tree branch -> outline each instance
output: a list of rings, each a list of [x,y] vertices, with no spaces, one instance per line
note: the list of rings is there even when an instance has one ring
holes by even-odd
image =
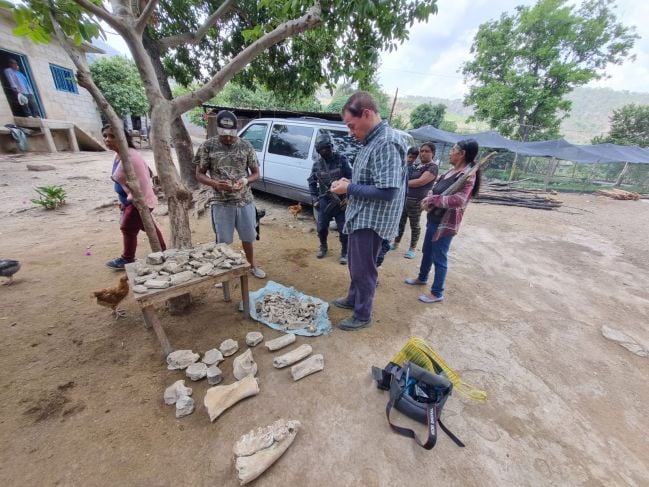
[[[224,13],[225,14],[232,7],[234,7],[234,0],[225,0],[219,7],[205,22],[201,27],[194,32],[188,32],[181,34],[164,38],[159,40],[158,43],[161,53],[184,44],[197,44],[206,35],[210,28],[214,26]]]
[[[251,60],[268,48],[293,35],[312,29],[321,23],[321,7],[318,0],[305,14],[298,18],[285,22],[247,47],[236,56],[207,83],[197,91],[188,93],[175,99],[172,103],[173,116],[177,117],[194,107],[206,102],[222,89],[229,80],[233,78],[235,74],[245,67]]]
[[[85,58],[75,47],[70,44],[53,13],[50,11],[50,18],[57,38],[77,69],[77,76],[78,84],[86,89],[92,96],[95,101],[105,114],[113,128],[113,132],[117,140],[121,160],[127,179],[127,185],[132,195],[132,200],[140,215],[151,247],[154,252],[162,250],[150,212],[147,206],[134,169],[129,156],[129,149],[123,128],[123,123],[118,115],[94,82],[88,68]]]
[[[140,15],[136,20],[135,28],[137,32],[142,33],[149,19],[153,13],[158,4],[158,0],[148,0],[143,10]]]
[[[79,6],[93,14],[113,27],[114,27],[117,20],[113,15],[102,6],[101,7],[94,4],[87,0],[74,0]]]

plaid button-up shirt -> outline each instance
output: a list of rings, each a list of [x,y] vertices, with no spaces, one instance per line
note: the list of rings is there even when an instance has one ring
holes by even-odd
[[[467,179],[462,187],[454,194],[445,196],[429,194],[424,200],[430,207],[446,208],[447,209],[442,218],[432,239],[434,241],[449,235],[453,236],[457,234],[466,208],[470,200],[472,191],[476,181],[476,175],[474,174]],[[470,170],[471,166],[467,165],[463,170],[456,174],[458,178]]]
[[[352,170],[352,183],[362,185],[372,185],[378,188],[398,188],[397,194],[392,200],[388,201],[349,196],[345,218],[344,233],[350,234],[356,230],[367,229],[372,229],[383,239],[391,239],[397,235],[399,222],[405,198],[405,193],[407,185],[406,146],[400,136],[383,121],[369,133],[355,159]]]

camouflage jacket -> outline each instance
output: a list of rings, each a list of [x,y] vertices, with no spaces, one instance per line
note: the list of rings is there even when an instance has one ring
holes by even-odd
[[[193,162],[201,168],[206,169],[209,176],[213,179],[230,181],[232,183],[249,176],[249,169],[259,167],[256,154],[250,143],[239,138],[230,146],[222,143],[217,136],[209,139],[201,145],[197,151]],[[254,201],[251,189],[246,185],[242,190],[230,192],[213,189],[213,196],[211,200],[223,205],[231,207],[242,207]]]

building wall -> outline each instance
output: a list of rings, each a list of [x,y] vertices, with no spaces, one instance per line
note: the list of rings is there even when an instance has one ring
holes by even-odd
[[[99,111],[90,94],[83,87],[78,87],[78,93],[70,93],[57,90],[50,69],[50,63],[76,71],[72,62],[61,46],[54,40],[49,44],[34,44],[26,37],[16,37],[12,35],[13,23],[11,19],[0,15],[0,48],[26,56],[44,109],[46,118],[74,122],[80,127],[93,135],[96,139],[101,140],[101,120]],[[0,126],[14,122],[11,109],[4,92],[0,88]],[[1,66],[0,73],[7,66]]]

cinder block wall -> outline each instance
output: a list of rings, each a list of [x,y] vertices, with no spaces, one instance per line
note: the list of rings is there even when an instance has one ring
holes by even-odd
[[[73,122],[91,134],[97,139],[101,141],[101,120],[99,112],[91,96],[84,88],[78,87],[79,94],[70,93],[57,90],[50,70],[50,63],[76,71],[72,62],[59,44],[54,40],[49,44],[34,44],[26,37],[16,37],[12,35],[13,21],[0,14],[0,47],[5,50],[12,51],[26,56],[47,118]],[[9,103],[6,98],[4,91],[0,89],[0,126],[13,122],[13,117]],[[0,72],[7,66],[1,66]]]

